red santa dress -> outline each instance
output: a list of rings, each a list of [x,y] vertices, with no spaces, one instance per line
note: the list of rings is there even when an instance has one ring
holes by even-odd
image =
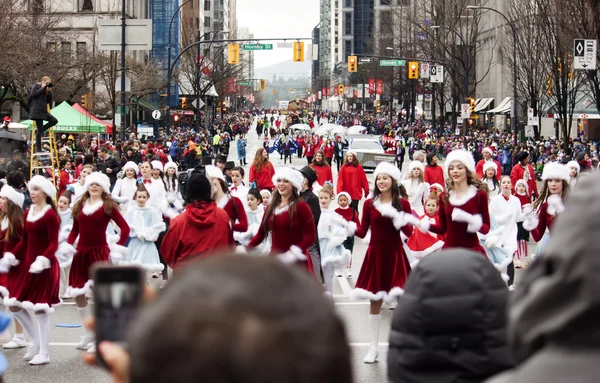
[[[404,286],[411,268],[403,246],[400,231],[409,238],[412,234],[414,226],[407,224],[401,226],[397,221],[396,217],[407,215],[412,216],[410,204],[407,200],[401,198],[401,212],[397,211],[391,204],[385,204],[368,198],[363,207],[361,230],[356,232],[359,237],[370,229],[371,235],[368,248],[354,289],[351,295],[355,299],[368,299],[374,301],[384,300],[390,301],[402,295]]]
[[[549,209],[549,203],[546,201],[541,204],[539,209],[538,218],[538,224],[536,228],[530,231],[532,237],[535,242],[540,242],[546,232],[546,228],[551,233],[552,226],[557,214],[550,214]]]
[[[55,254],[58,248],[58,239],[60,227],[60,218],[50,205],[47,205],[38,212],[34,205],[24,213],[25,222],[22,239],[10,252],[6,252],[4,257],[10,254],[19,261],[19,265],[11,267],[9,274],[9,297],[4,299],[4,304],[8,306],[14,306],[29,310],[42,311],[49,313],[54,312],[54,306],[60,304],[59,294],[60,274],[60,267]]]
[[[93,204],[87,199],[78,217],[73,220],[72,230],[65,245],[73,253],[73,244],[79,235],[79,241],[72,261],[67,292],[73,297],[86,294],[93,284],[90,273],[92,265],[97,262],[108,262],[110,258],[120,259],[126,251],[125,245],[129,237],[130,231],[128,224],[117,209],[113,208],[110,216],[105,213],[103,200]],[[120,229],[120,236],[117,244],[113,244],[109,247],[105,233],[112,219]]]
[[[229,230],[229,240],[230,246],[234,244],[233,232],[246,232],[248,229],[248,219],[246,214],[244,205],[240,199],[236,197],[225,195],[219,202],[217,206],[222,209],[226,212],[230,220],[231,226],[231,230]]]
[[[417,259],[421,259],[436,251],[441,249],[444,245],[444,241],[440,239],[439,235],[433,235],[430,233],[424,233],[416,228],[415,229],[411,237],[407,240],[406,244],[411,251],[413,256]],[[436,214],[431,216],[426,213],[418,219],[428,218],[431,225],[432,224],[436,224],[439,220],[439,216]]]
[[[303,201],[294,202],[295,206],[295,212],[292,218],[289,205],[282,208],[274,209],[272,214],[268,217],[264,216],[257,233],[247,246],[250,249],[257,247],[265,240],[270,232],[272,242],[271,255],[279,255],[282,260],[287,263],[296,263],[304,265],[310,272],[314,274],[312,262],[307,249],[317,241],[316,233],[313,215],[307,203]],[[265,229],[265,222],[268,229]]]
[[[7,240],[6,237],[8,230],[8,219],[6,216],[0,224],[0,256],[3,256],[7,252],[13,253],[13,250],[20,241],[22,237],[22,228],[15,228],[15,232],[11,240]],[[24,265],[21,262],[17,265],[11,267],[9,273],[0,273],[0,294],[3,297],[8,297],[11,287],[21,274]]]

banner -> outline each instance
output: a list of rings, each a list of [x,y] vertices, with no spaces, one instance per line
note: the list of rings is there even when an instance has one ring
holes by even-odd
[[[328,86],[326,89],[325,87],[326,93],[326,97],[330,97],[331,96],[330,89]]]
[[[370,95],[373,95],[375,91],[375,79],[373,78],[369,78],[368,81],[368,91]]]
[[[334,88],[334,96],[338,96],[339,94],[338,87],[334,87],[333,90]]]
[[[379,79],[377,79],[376,82],[376,94],[378,95],[382,95],[383,93],[383,80]]]
[[[322,88],[321,93],[322,97],[326,97],[327,95],[326,88]]]
[[[357,98],[359,97],[358,94],[358,89],[354,89],[353,92],[353,98]]]
[[[234,78],[230,78],[229,81],[229,93],[235,93],[235,80]]]

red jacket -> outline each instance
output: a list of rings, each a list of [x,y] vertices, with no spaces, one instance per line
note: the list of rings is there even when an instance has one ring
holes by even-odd
[[[304,146],[305,152],[305,156],[308,157],[313,157],[315,152],[316,152],[316,145],[314,144],[305,144]]]
[[[259,171],[257,171],[253,164],[250,168],[250,172],[249,181],[252,182],[257,179],[257,185],[259,190],[267,189],[271,191],[274,187],[272,180],[272,178],[275,173],[273,165],[269,162]]]
[[[317,182],[322,186],[324,185],[326,181],[329,181],[333,183],[333,179],[331,166],[330,166],[324,161],[324,165],[317,165],[311,164],[310,167],[314,170],[317,175]]]
[[[363,190],[365,198],[369,193],[369,184],[363,167],[359,164],[355,166],[351,164],[344,164],[340,170],[337,183],[337,192],[346,192],[350,195],[352,200],[361,200],[363,196]]]
[[[185,211],[172,220],[168,230],[163,239],[160,251],[167,264],[173,268],[179,268],[184,264],[196,258],[201,258],[210,255],[218,250],[228,248],[229,244],[230,221],[225,210],[217,208],[216,203],[212,202],[196,202],[186,206]]]
[[[479,180],[484,178],[483,170],[483,167],[485,163],[485,160],[481,160],[477,163],[476,168],[476,174]],[[500,180],[502,175],[502,169],[501,165],[498,161],[494,160],[493,161],[497,166],[496,175],[497,179]]]
[[[436,184],[437,183],[445,188],[445,182],[444,173],[442,167],[438,165],[434,166],[426,165],[424,173],[424,181],[430,185]]]
[[[59,198],[66,189],[68,185],[73,183],[76,181],[75,180],[71,174],[65,170],[60,170],[59,187],[58,194]]]
[[[326,158],[333,158],[334,154],[335,147],[332,145],[324,145],[322,149],[324,152]]]
[[[527,166],[529,174],[529,179],[527,182],[528,187],[528,191],[531,196],[535,198],[539,195],[538,193],[536,180],[534,171],[532,166],[528,164]],[[514,189],[517,181],[524,178],[525,170],[521,164],[520,166],[520,162],[513,167],[510,176],[512,184],[513,192],[514,194],[515,190]]]

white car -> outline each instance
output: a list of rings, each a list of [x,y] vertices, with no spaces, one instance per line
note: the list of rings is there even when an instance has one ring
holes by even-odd
[[[381,144],[378,136],[372,135],[353,135],[347,137],[349,145],[348,150],[356,153],[358,161],[360,162],[364,169],[375,169],[380,162],[389,162],[394,164],[395,160],[395,155],[391,154],[386,154],[384,149]]]

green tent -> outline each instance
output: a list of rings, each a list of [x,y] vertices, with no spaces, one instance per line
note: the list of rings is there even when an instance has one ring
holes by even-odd
[[[58,119],[58,124],[54,128],[55,132],[76,133],[97,133],[106,134],[106,126],[97,122],[85,115],[72,108],[67,102],[62,102],[49,112]],[[31,131],[32,120],[26,120],[19,123],[30,126]]]

